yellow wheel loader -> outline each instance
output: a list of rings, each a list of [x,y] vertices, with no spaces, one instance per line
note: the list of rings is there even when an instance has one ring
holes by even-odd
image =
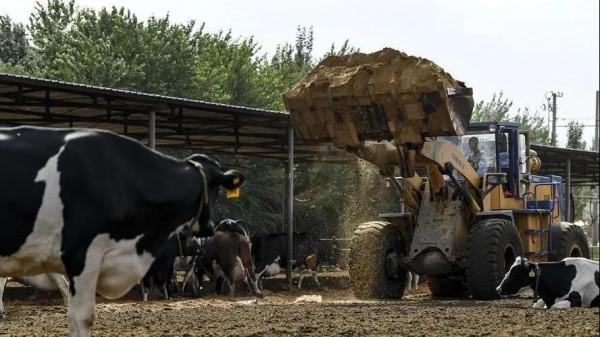
[[[359,225],[352,238],[349,270],[355,295],[359,298],[401,298],[404,293],[407,271],[427,276],[430,291],[436,296],[471,296],[478,299],[499,299],[495,289],[517,256],[523,256],[534,261],[558,260],[568,256],[590,257],[585,233],[564,214],[563,184],[561,177],[535,175],[541,161],[529,148],[528,132],[519,130],[519,124],[507,122],[469,123],[474,104],[471,88],[453,78],[433,62],[391,49],[384,49],[371,54],[357,53],[345,56],[333,56],[325,59],[283,96],[285,105],[291,116],[297,135],[303,142],[313,144],[330,143],[377,166],[397,189],[400,202],[407,206],[404,213],[380,214],[378,220]]]

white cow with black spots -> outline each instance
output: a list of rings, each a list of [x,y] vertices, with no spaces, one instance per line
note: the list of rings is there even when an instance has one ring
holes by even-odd
[[[556,308],[587,307],[600,307],[599,284],[599,262],[583,258],[566,258],[558,262],[538,263],[529,262],[524,258],[518,257],[496,290],[501,295],[517,294],[522,288],[530,288],[542,298],[535,304],[533,308],[541,308],[545,307]]]
[[[211,215],[213,204],[221,186],[230,189],[238,188],[246,178],[241,173],[233,170],[223,172],[219,163],[204,155],[195,155],[183,160],[174,159],[151,150],[135,140],[105,131],[86,129],[59,129],[28,127],[0,128],[0,244],[0,277],[18,277],[49,273],[59,273],[67,276],[70,286],[70,298],[67,316],[69,336],[89,336],[95,316],[96,293],[107,298],[118,298],[127,293],[145,274],[155,259],[163,250],[167,239],[177,231],[190,226],[196,235],[212,234]]]

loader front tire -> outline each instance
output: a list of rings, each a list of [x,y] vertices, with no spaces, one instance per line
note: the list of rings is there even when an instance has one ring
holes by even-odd
[[[478,222],[472,227],[469,233],[466,252],[467,266],[466,270],[467,282],[471,294],[475,299],[486,300],[500,299],[500,295],[495,291],[505,275],[518,256],[523,256],[523,249],[519,235],[515,227],[510,221],[503,219],[486,219]]]
[[[359,299],[398,299],[403,296],[406,284],[407,271],[399,267],[398,262],[400,258],[404,253],[404,246],[400,231],[394,224],[383,222],[368,222],[359,226],[354,233],[350,246],[349,273],[354,294]]]
[[[555,225],[551,225],[552,239],[552,248],[549,257],[549,261],[559,261],[567,257],[579,257],[590,258],[590,251],[586,234],[580,226],[567,222],[563,222]]]

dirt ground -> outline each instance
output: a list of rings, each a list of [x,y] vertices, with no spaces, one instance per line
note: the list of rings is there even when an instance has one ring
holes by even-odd
[[[305,283],[306,290],[284,289],[282,278],[265,281],[265,297],[256,301],[253,297],[242,294],[233,298],[212,295],[197,299],[181,297],[171,300],[160,300],[156,294],[147,304],[140,301],[139,288],[134,288],[124,299],[109,301],[98,298],[97,317],[93,330],[93,336],[280,336],[284,335],[343,336],[513,336],[599,336],[599,309],[535,310],[531,308],[535,300],[529,296],[486,302],[482,301],[450,299],[432,299],[425,284],[419,290],[408,292],[402,301],[359,301],[354,298],[348,286],[348,275],[342,272],[328,272],[319,277],[323,287],[317,288],[310,282]],[[37,299],[30,299],[35,291],[10,282],[5,293],[6,320],[0,321],[0,336],[65,336],[67,327],[66,312],[59,294],[37,294]],[[293,303],[301,295],[320,295],[323,302]]]

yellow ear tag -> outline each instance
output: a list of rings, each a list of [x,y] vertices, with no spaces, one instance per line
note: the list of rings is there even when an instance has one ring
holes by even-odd
[[[233,183],[234,185],[238,185],[238,184],[240,180],[240,179],[236,177],[236,178],[233,179]]]
[[[532,269],[529,273],[529,277],[535,277],[536,275],[535,276],[535,271],[533,270]]]
[[[238,188],[231,190],[226,190],[226,198],[239,198],[240,194],[240,189]]]

